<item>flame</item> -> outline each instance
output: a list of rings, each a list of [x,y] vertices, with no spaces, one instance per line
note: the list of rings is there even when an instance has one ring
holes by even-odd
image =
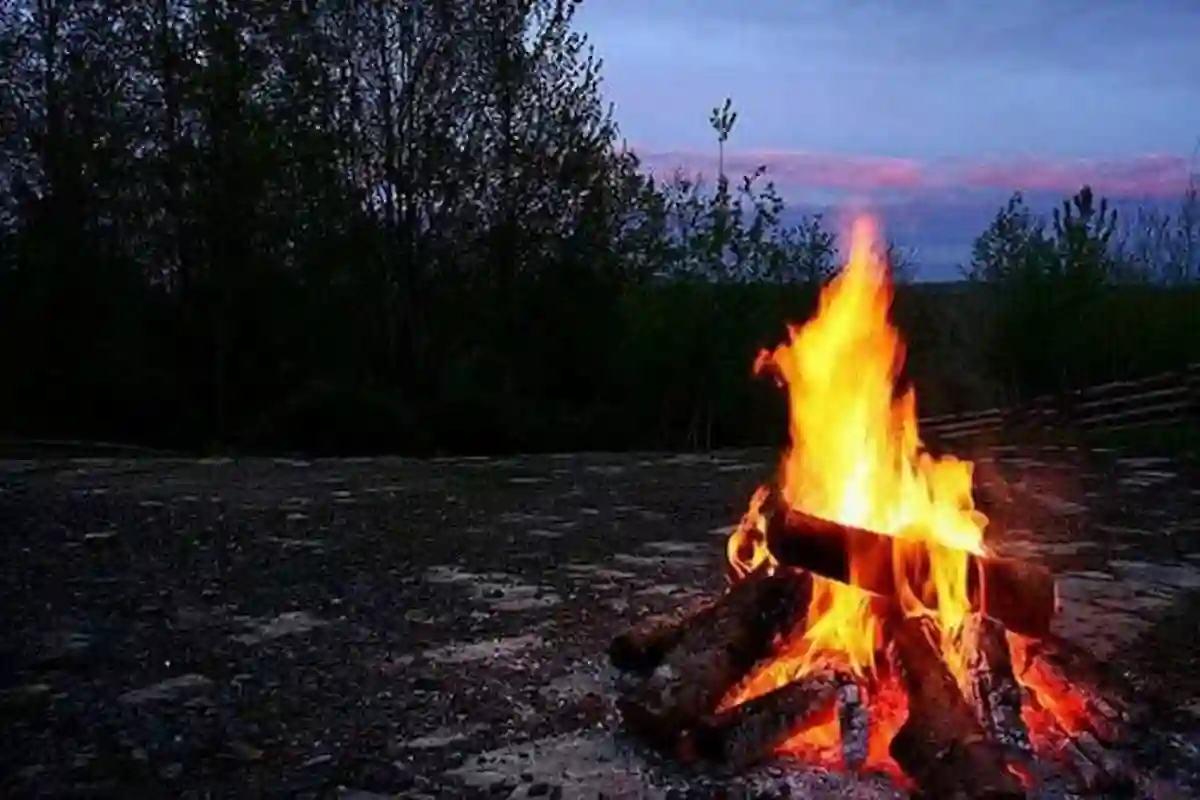
[[[894,292],[873,219],[861,217],[853,225],[848,263],[822,291],[815,316],[801,326],[789,326],[787,342],[757,355],[755,373],[770,372],[785,386],[788,394],[790,445],[782,459],[777,490],[789,506],[817,516],[895,536],[893,566],[903,613],[929,615],[937,621],[941,652],[951,672],[962,680],[967,670],[962,626],[969,612],[967,551],[983,555],[986,518],[973,508],[971,463],[950,457],[936,458],[922,448],[917,425],[916,400],[912,388],[896,391],[905,353],[901,337],[888,318]],[[838,582],[816,578],[803,636],[793,636],[773,663],[761,669],[727,698],[725,705],[735,705],[828,663],[869,679],[873,674],[881,636],[880,619],[868,593]],[[755,493],[746,514],[728,541],[727,556],[732,573],[740,577],[772,557],[767,549],[762,507],[771,490],[764,486]],[[852,556],[852,572],[876,567]]]

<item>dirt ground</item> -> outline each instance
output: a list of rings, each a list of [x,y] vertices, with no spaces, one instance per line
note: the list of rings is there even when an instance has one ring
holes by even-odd
[[[720,587],[723,540],[755,485],[770,475],[775,455],[755,450],[708,455],[578,455],[420,461],[403,459],[277,460],[60,459],[0,461],[0,597],[6,625],[0,645],[0,794],[9,797],[695,797],[733,796],[732,787],[648,761],[613,731],[604,649],[610,637],[637,616]],[[1194,464],[1122,453],[997,449],[979,455],[980,504],[1006,529],[1001,551],[1045,562],[1058,572],[1064,607],[1058,629],[1110,662],[1162,708],[1162,724],[1196,741],[1200,723],[1200,469]],[[792,796],[896,796],[887,786],[814,773],[791,785]]]

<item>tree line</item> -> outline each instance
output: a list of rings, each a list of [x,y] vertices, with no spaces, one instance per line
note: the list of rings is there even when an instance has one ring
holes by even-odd
[[[743,177],[650,176],[623,142],[601,90],[601,63],[573,22],[580,0],[152,0],[134,5],[103,0],[12,0],[0,8],[0,348],[5,386],[0,428],[14,434],[118,439],[172,447],[415,452],[602,447],[695,447],[760,441],[781,431],[775,391],[749,380],[753,352],[778,336],[782,320],[803,316],[837,262],[837,238],[818,216],[787,223],[783,199],[762,170]],[[978,330],[980,361],[1005,386],[1064,378],[1041,367],[1015,371],[1004,360],[1031,270],[1075,287],[1083,279],[1048,265],[1105,257],[1090,303],[1118,282],[1162,283],[1170,253],[1172,282],[1196,281],[1194,220],[1145,218],[1140,239],[1105,233],[1110,212],[1075,208],[1047,228],[1014,199],[980,241],[970,271],[976,283],[1010,288],[989,294],[989,328]],[[919,353],[972,327],[949,319],[914,287],[898,311]],[[737,118],[728,102],[710,120],[721,151]],[[946,389],[947,403],[968,402],[973,390]],[[888,254],[905,273],[901,248]]]

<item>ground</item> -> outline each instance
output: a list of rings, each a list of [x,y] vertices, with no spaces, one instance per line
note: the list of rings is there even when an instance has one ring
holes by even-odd
[[[638,616],[720,586],[724,539],[755,485],[772,472],[774,454],[754,451],[704,455],[577,455],[420,461],[393,458],[320,460],[37,459],[0,461],[0,594],[7,629],[0,643],[0,795],[78,797],[653,797],[718,796],[710,782],[646,762],[613,732],[603,649],[612,635]],[[1127,674],[1148,698],[1165,698],[1163,724],[1194,735],[1200,707],[1200,485],[1196,463],[1110,452],[996,449],[979,454],[980,501],[1006,533],[991,542],[1006,552],[1045,561],[1058,572],[1064,605],[1058,628]],[[817,775],[806,777],[809,796],[890,796],[885,788]]]

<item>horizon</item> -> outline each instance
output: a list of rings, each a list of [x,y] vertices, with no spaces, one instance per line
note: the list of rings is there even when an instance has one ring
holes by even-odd
[[[1009,197],[1019,190],[1036,210],[1060,202],[1087,184],[1121,209],[1145,205],[1166,211],[1179,202],[1200,161],[1200,85],[1186,77],[1200,73],[1200,50],[1186,44],[1200,34],[1200,5],[1168,0],[1151,7],[1111,0],[1018,1],[991,9],[957,0],[930,0],[901,7],[874,0],[839,3],[815,0],[801,8],[781,0],[764,0],[752,9],[728,0],[662,0],[652,6],[627,0],[583,3],[577,21],[604,61],[602,90],[628,143],[651,172],[716,175],[718,145],[708,120],[711,109],[731,97],[739,120],[725,148],[725,172],[738,177],[764,165],[795,218],[808,213],[844,214],[849,208],[871,211],[898,244],[915,252],[919,280],[952,280],[975,238]]]

